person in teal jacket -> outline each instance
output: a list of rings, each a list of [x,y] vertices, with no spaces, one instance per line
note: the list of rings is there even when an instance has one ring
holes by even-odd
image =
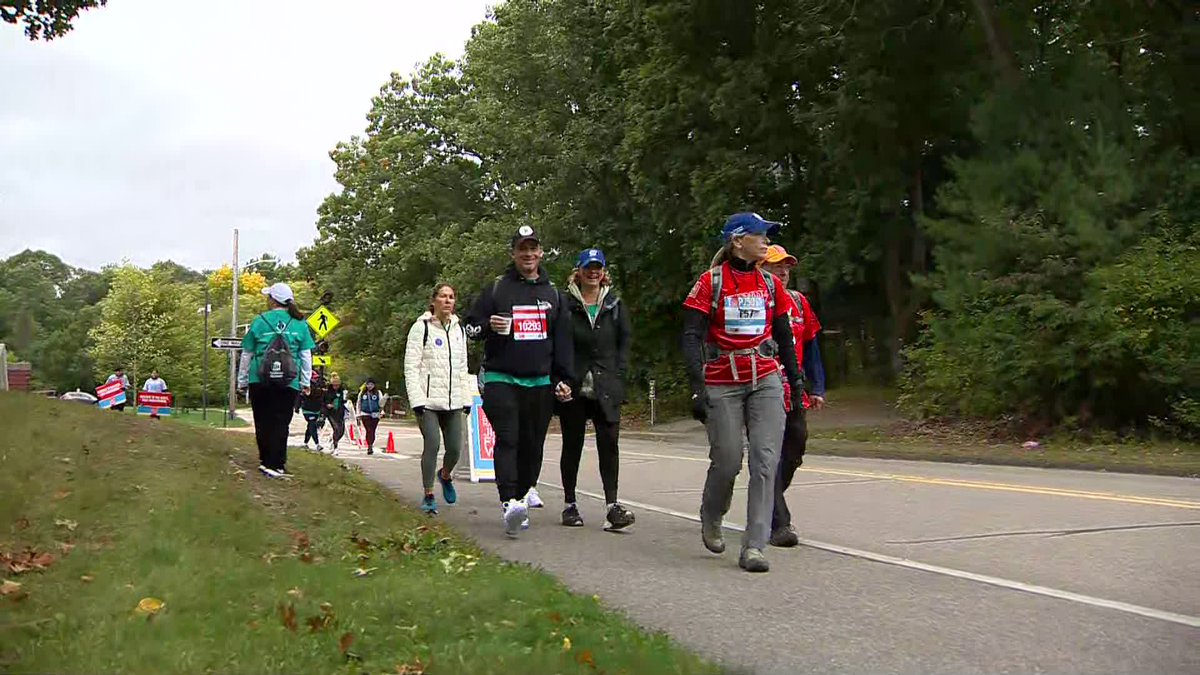
[[[239,389],[249,391],[260,458],[259,470],[269,477],[286,477],[287,440],[297,392],[309,393],[312,374],[312,351],[315,345],[303,314],[295,302],[292,291],[287,284],[277,283],[262,290],[267,297],[267,311],[259,315],[252,321],[242,342],[242,353],[238,379]],[[296,373],[289,382],[261,382],[259,374],[259,364],[276,336],[282,336],[294,361]]]

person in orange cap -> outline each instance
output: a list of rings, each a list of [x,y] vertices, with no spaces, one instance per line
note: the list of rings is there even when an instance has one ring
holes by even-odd
[[[779,464],[776,473],[774,506],[769,543],[774,546],[785,547],[796,546],[799,542],[784,495],[803,459],[807,437],[806,408],[811,406],[819,410],[824,406],[824,374],[816,339],[820,324],[806,297],[798,291],[788,289],[794,303],[789,312],[796,356],[811,393],[803,392],[801,406],[793,406],[788,383],[784,383],[785,393],[783,399],[787,414]],[[761,267],[777,277],[787,289],[791,270],[798,260],[779,245],[770,245]]]

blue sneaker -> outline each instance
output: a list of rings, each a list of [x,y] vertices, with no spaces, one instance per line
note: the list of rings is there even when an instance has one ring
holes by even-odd
[[[432,494],[427,494],[424,498],[419,509],[423,512],[429,515],[433,515],[437,514],[437,510],[435,498]]]
[[[452,479],[443,478],[441,469],[437,473],[437,478],[441,484],[444,501],[448,504],[454,504],[457,498],[456,491],[453,485]]]

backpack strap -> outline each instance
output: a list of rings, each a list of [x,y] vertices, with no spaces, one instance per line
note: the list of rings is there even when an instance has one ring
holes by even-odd
[[[710,319],[716,316],[719,310],[719,305],[722,281],[722,264],[710,269],[709,271],[710,279],[711,300],[710,307]]]
[[[774,276],[770,273],[760,267],[759,270],[767,287],[769,294],[769,299],[767,315],[768,321],[773,314],[773,310],[775,305],[775,289]]]

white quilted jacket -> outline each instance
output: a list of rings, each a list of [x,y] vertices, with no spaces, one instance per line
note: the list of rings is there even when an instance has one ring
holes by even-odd
[[[450,410],[470,407],[472,400],[471,382],[467,366],[467,345],[465,335],[457,317],[452,315],[448,327],[443,326],[431,312],[425,312],[411,327],[408,335],[404,362],[405,382],[410,408],[423,407],[433,410]]]

